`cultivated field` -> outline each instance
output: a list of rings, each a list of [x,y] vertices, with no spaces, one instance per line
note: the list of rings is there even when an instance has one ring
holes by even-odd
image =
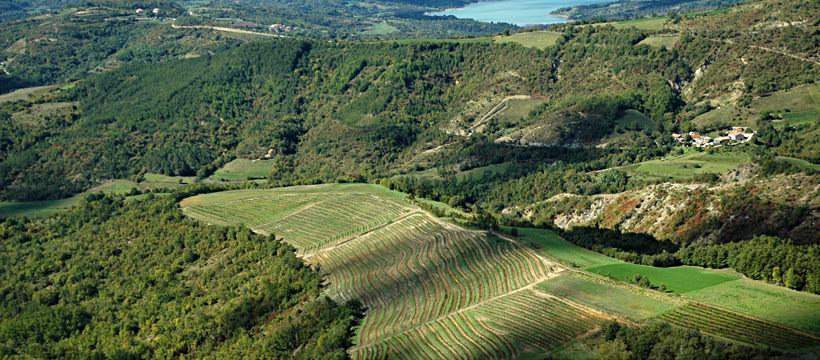
[[[820,338],[812,335],[799,332],[773,323],[751,318],[726,310],[703,304],[692,303],[663,314],[659,318],[674,324],[685,327],[696,328],[705,333],[733,340],[754,344],[759,344],[775,348],[789,350],[811,347],[816,347],[820,345]]]
[[[579,272],[568,272],[539,284],[538,288],[548,293],[575,301],[606,312],[623,316],[634,321],[644,320],[656,316],[681,304],[680,300],[647,290],[625,285],[614,281],[593,276]]]
[[[762,319],[779,323],[805,331],[820,335],[820,296],[793,290],[784,287],[747,279],[740,279],[686,293],[684,296],[701,302],[715,305],[742,313],[753,314]]]
[[[337,301],[359,300],[369,309],[358,330],[350,355],[357,359],[519,358],[559,349],[572,340],[595,330],[602,322],[613,318],[634,322],[657,318],[733,340],[760,346],[779,342],[782,336],[759,335],[762,326],[773,326],[791,339],[776,346],[791,349],[814,345],[814,335],[795,330],[782,321],[759,320],[754,309],[734,312],[706,304],[693,303],[685,297],[641,288],[571,267],[577,267],[617,278],[640,273],[678,293],[700,292],[739,280],[736,274],[690,267],[662,269],[629,264],[578,247],[545,230],[519,229],[519,238],[465,229],[433,217],[410,202],[400,193],[369,184],[338,184],[272,189],[239,190],[200,195],[185,199],[180,204],[187,216],[215,224],[244,224],[258,232],[276,235],[294,245],[302,257],[326,273],[326,294]],[[719,301],[701,294],[702,301],[719,305]]]
[[[535,285],[564,271],[563,266],[540,256],[528,248],[484,232],[467,230],[435,218],[403,199],[403,195],[370,185],[332,185],[268,190],[243,190],[195,196],[182,201],[183,212],[195,218],[215,224],[243,224],[263,233],[272,233],[294,245],[301,256],[327,273],[327,295],[338,301],[357,299],[366,305],[368,313],[358,331],[356,345],[351,353],[356,358],[477,358],[516,357],[528,351],[541,352],[554,348],[595,328],[609,316],[579,303],[540,291]]]

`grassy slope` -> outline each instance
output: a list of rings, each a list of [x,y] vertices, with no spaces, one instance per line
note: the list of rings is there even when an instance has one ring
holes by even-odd
[[[519,236],[519,241],[537,250],[542,254],[553,258],[561,262],[574,267],[585,268],[593,267],[611,264],[620,264],[622,261],[602,255],[598,253],[579,247],[563,239],[557,234],[548,230],[528,228],[518,228]]]
[[[621,315],[636,321],[650,318],[674,307],[675,305],[663,297],[655,296],[630,287],[617,286],[617,284],[578,273],[564,274],[539,284],[539,288],[551,294],[571,299],[592,307]]]
[[[121,179],[111,180],[103,184],[71,197],[62,199],[42,201],[29,201],[25,202],[9,201],[0,201],[0,218],[24,216],[25,217],[42,217],[65,211],[72,207],[80,200],[89,194],[98,192],[102,192],[110,194],[125,194],[135,187],[142,190],[171,189],[195,182],[195,177],[170,176],[148,173],[144,175],[144,180],[138,184],[130,180]]]
[[[782,120],[775,121],[775,125],[780,126],[790,125],[794,126],[804,124],[816,123],[820,117],[820,84],[814,84],[799,86],[789,90],[775,93],[771,95],[753,100],[750,107],[760,114],[767,113],[771,113],[782,118]]]
[[[216,171],[209,179],[212,181],[219,181],[223,179],[230,181],[241,181],[248,180],[248,178],[265,178],[270,172],[273,166],[273,160],[259,160],[235,159]]]
[[[114,194],[121,194],[126,193],[132,188],[136,186],[134,182],[127,180],[113,180],[101,185],[69,198],[55,200],[20,202],[0,202],[0,218],[21,216],[34,217],[41,217],[50,215],[67,210],[83,198],[89,194],[99,192]]]
[[[693,118],[692,123],[698,128],[711,128],[731,126],[750,126],[754,128],[756,119],[766,113],[771,113],[777,117],[783,118],[774,121],[775,126],[781,127],[788,125],[794,126],[804,124],[810,124],[817,121],[820,116],[820,84],[798,86],[788,90],[776,92],[768,96],[756,98],[751,103],[748,108],[739,108],[732,104],[727,103],[723,104],[710,111]]]
[[[368,35],[384,35],[393,33],[399,31],[399,29],[389,24],[385,21],[383,21],[372,25],[369,29],[363,32],[363,34]]]
[[[496,116],[500,121],[517,121],[527,117],[530,113],[533,110],[543,103],[545,101],[538,99],[515,99],[510,101],[509,100],[505,109],[499,112]]]
[[[695,267],[658,268],[628,263],[576,246],[564,240],[552,231],[539,229],[518,228],[520,236],[518,240],[536,249],[542,254],[556,259],[566,264],[575,265],[588,271],[603,275],[613,274],[618,280],[637,274],[648,276],[653,284],[664,283],[671,290],[687,298],[729,309],[777,323],[820,334],[820,313],[816,311],[820,303],[820,296],[788,289],[744,278],[730,271],[706,269]],[[589,284],[588,278],[561,280],[559,276],[551,286],[552,279],[545,283],[543,287],[560,289],[562,294],[577,294],[579,302],[603,300],[593,293],[601,290],[615,300],[620,291],[599,283]],[[634,319],[652,314],[663,306],[649,300],[617,298],[614,304],[608,305],[610,310]]]
[[[563,239],[555,233],[548,230],[525,228],[519,228],[520,241],[538,250],[543,254],[554,258],[566,264],[586,270],[604,276],[610,276],[621,281],[636,274],[647,276],[653,284],[659,285],[663,283],[667,286],[668,290],[677,293],[682,293],[738,279],[738,275],[733,275],[725,272],[694,267],[685,266],[666,268],[660,268],[628,263],[577,246]]]
[[[600,266],[586,269],[588,271],[605,276],[614,278],[621,281],[628,281],[627,279],[637,274],[648,277],[651,283],[655,285],[666,285],[667,290],[676,293],[684,293],[712,286],[726,282],[739,279],[737,275],[697,267],[683,266],[666,268],[662,268],[628,263],[614,264]]]
[[[656,160],[652,160],[629,166],[622,168],[635,176],[653,178],[670,178],[676,180],[682,180],[691,179],[698,174],[708,173],[719,174],[737,168],[738,165],[750,161],[750,156],[743,154],[711,154],[704,152],[693,151],[688,151],[682,155],[675,155]]]
[[[328,271],[333,296],[362,298],[373,307],[359,334],[359,346],[353,349],[355,357],[373,354],[411,356],[421,351],[439,351],[449,354],[448,344],[466,345],[475,356],[483,353],[468,345],[474,335],[458,335],[458,331],[479,332],[483,329],[511,326],[511,340],[521,331],[531,334],[538,331],[525,317],[517,318],[508,312],[514,309],[531,316],[561,305],[554,303],[536,304],[544,299],[539,292],[555,295],[559,301],[569,301],[638,321],[656,316],[687,302],[684,298],[628,285],[594,275],[571,271],[538,283],[532,290],[514,292],[468,310],[460,311],[418,326],[391,320],[394,316],[403,317],[418,304],[432,304],[445,299],[440,306],[453,307],[452,303],[468,305],[477,300],[465,301],[464,297],[474,298],[471,274],[484,278],[480,287],[484,297],[498,285],[488,273],[472,271],[478,258],[460,256],[435,265],[426,264],[431,253],[421,250],[427,247],[423,229],[430,226],[413,214],[387,226],[353,224],[367,241],[342,239],[325,242],[305,254]],[[364,184],[337,184],[258,190],[241,190],[201,195],[186,199],[180,204],[185,209],[205,209],[213,204],[229,204],[229,208],[218,207],[202,215],[227,217],[224,222],[232,223],[254,213],[271,219],[246,218],[266,226],[280,226],[283,221],[291,224],[274,231],[286,239],[296,236],[302,229],[293,227],[298,224],[309,229],[336,229],[344,223],[314,218],[328,211],[372,212],[370,200],[350,208],[339,206],[323,209],[301,204],[288,205],[292,200],[325,194],[324,202],[352,193],[369,194],[405,207],[413,207],[405,199],[405,195],[379,186]],[[672,292],[703,295],[690,297],[705,303],[724,307],[719,288],[738,281],[739,276],[729,272],[691,267],[657,268],[626,263],[573,245],[547,230],[519,228],[518,242],[528,246],[544,256],[583,268],[593,273],[607,275],[620,279],[640,273],[656,284],[664,283]],[[808,294],[791,295],[759,291],[760,303],[776,303],[783,295],[789,300],[781,303],[799,303],[816,296]],[[792,325],[786,316],[748,307],[733,310],[785,325]],[[393,263],[391,257],[408,257],[422,259],[409,273],[404,263]],[[417,281],[421,287],[394,293],[393,287],[408,288],[400,279]],[[813,306],[790,306],[791,311],[809,318]],[[485,240],[489,249],[505,245],[506,241],[489,235]],[[415,245],[403,244],[401,231],[423,231],[412,236]],[[444,285],[444,297],[423,295]],[[438,275],[429,278],[424,275],[432,265]],[[471,241],[458,244],[462,250],[474,246]],[[398,343],[395,336],[383,337],[385,333],[399,334],[403,343]],[[449,247],[450,237],[445,235],[440,246]],[[498,346],[504,342],[493,338],[487,346]],[[414,301],[405,298],[404,291],[412,293]],[[236,202],[237,208],[231,211],[229,202]],[[380,256],[368,255],[378,249]],[[508,276],[518,276],[502,268]],[[446,254],[451,250],[442,250],[435,253]],[[265,214],[268,206],[272,214]],[[460,341],[450,337],[454,333]],[[287,220],[274,220],[286,216]]]
[[[686,293],[685,297],[745,313],[754,314],[762,318],[791,326],[803,330],[820,334],[820,296],[792,290],[783,287],[747,279],[740,279]]]
[[[27,100],[33,95],[39,93],[44,93],[59,86],[60,85],[51,85],[47,86],[43,86],[24,88],[20,89],[4,94],[0,95],[0,103],[7,102],[11,102],[21,100]]]
[[[517,33],[507,36],[498,36],[494,39],[496,43],[517,43],[523,46],[541,49],[554,45],[558,39],[562,36],[562,33],[550,31],[536,31],[534,32],[523,32]]]

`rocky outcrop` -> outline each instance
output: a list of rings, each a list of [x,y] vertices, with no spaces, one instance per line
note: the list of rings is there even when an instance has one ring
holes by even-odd
[[[817,176],[795,175],[749,180],[745,171],[740,171],[732,178],[744,180],[711,185],[695,184],[663,183],[621,193],[589,196],[568,194],[560,194],[548,200],[528,206],[521,212],[528,220],[536,222],[551,221],[555,226],[565,229],[576,227],[597,227],[635,233],[648,233],[659,239],[670,240],[677,243],[702,242],[712,243],[742,240],[761,234],[792,238],[795,242],[804,243],[820,241],[818,230],[820,210],[820,183]]]

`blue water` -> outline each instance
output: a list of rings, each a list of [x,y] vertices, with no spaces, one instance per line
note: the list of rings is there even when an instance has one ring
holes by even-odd
[[[521,26],[540,24],[566,23],[565,19],[548,14],[557,9],[571,6],[611,2],[614,0],[501,0],[499,1],[483,1],[469,4],[462,8],[433,12],[426,14],[431,16],[444,15],[452,15],[458,18],[466,18],[484,22],[505,22]]]

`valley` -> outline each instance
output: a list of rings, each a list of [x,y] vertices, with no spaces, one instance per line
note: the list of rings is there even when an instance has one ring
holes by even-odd
[[[0,358],[155,359],[708,359],[814,359],[820,355],[820,103],[819,3],[800,0],[704,0],[563,2],[556,0],[241,0],[11,0],[0,5]]]

